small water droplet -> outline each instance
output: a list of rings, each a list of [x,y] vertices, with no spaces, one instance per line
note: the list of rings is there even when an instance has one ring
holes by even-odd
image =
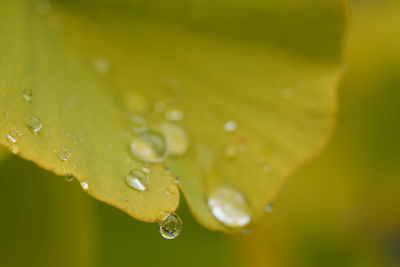
[[[63,161],[67,161],[69,160],[71,156],[71,151],[70,153],[69,149],[65,148],[61,148],[56,154],[59,159]]]
[[[166,110],[165,116],[168,120],[175,121],[179,121],[183,119],[184,117],[184,112],[178,109],[171,109],[167,111]]]
[[[111,67],[107,59],[102,57],[98,57],[93,60],[93,66],[96,71],[101,74],[105,74],[109,72]]]
[[[144,165],[141,169],[143,172],[149,174],[151,171],[149,167],[145,166]]]
[[[15,154],[18,154],[20,150],[18,145],[16,144],[12,144],[10,147],[10,151]]]
[[[170,214],[160,223],[159,224],[159,231],[162,236],[163,237],[167,239],[173,239],[177,237],[181,234],[183,228],[183,224],[181,218],[176,214]]]
[[[84,181],[81,181],[80,186],[81,184],[81,186],[85,191],[89,189],[89,185],[88,182]]]
[[[225,225],[233,228],[238,227],[242,227],[250,223],[251,218],[248,206],[245,197],[238,191],[234,189],[227,187],[219,187],[215,190],[214,190],[208,199],[208,206],[211,212],[216,219]]]
[[[180,184],[180,179],[177,177],[174,178],[174,183],[176,184]]]
[[[147,186],[149,181],[149,179],[148,175],[141,170],[133,169],[135,170],[130,171],[128,175],[125,178],[126,183],[132,188],[133,188],[139,191],[143,191],[147,190]]]
[[[31,90],[27,89],[28,90],[24,90],[22,93],[22,96],[25,101],[27,102],[31,102],[32,98],[33,95]]]
[[[238,151],[237,152],[237,147],[234,145],[226,145],[224,148],[224,153],[227,158],[234,158],[236,155]]]
[[[76,178],[71,174],[69,174],[65,176],[65,181],[70,182],[71,182]]]
[[[146,130],[133,137],[132,141],[130,146],[132,155],[137,159],[143,162],[148,162],[152,163],[157,162],[161,162],[164,158],[167,151],[167,147],[166,142],[163,136],[157,132],[152,130]]]
[[[182,126],[178,124],[165,121],[159,124],[159,129],[165,138],[167,146],[168,151],[168,155],[175,156],[181,156],[187,153],[189,146],[189,140],[188,135],[186,131]]]
[[[16,128],[12,128],[9,132],[6,138],[7,138],[8,141],[13,144],[17,142],[19,137],[21,137],[23,134],[20,130]]]
[[[270,203],[264,207],[264,211],[267,213],[271,213],[272,212],[274,208],[274,204],[272,203]]]
[[[35,133],[39,132],[42,128],[43,124],[39,118],[35,117],[31,117],[27,123],[26,124],[26,125],[29,129],[30,130]]]
[[[231,132],[235,130],[237,126],[235,121],[231,120],[230,120],[226,122],[225,122],[223,126],[224,130],[227,132]]]
[[[147,122],[145,118],[136,114],[133,114],[129,116],[129,120],[131,123],[132,132],[136,134],[147,129]]]

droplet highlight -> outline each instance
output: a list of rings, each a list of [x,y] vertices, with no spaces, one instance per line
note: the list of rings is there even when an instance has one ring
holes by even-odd
[[[22,93],[22,98],[27,102],[31,102],[33,94],[31,90],[27,89],[28,90],[24,90]]]
[[[264,211],[267,213],[272,213],[274,208],[274,204],[272,203],[270,203],[264,207]]]
[[[70,153],[69,149],[65,148],[61,148],[56,154],[59,159],[63,161],[67,161],[69,160],[71,156],[71,151]]]
[[[133,137],[130,145],[130,149],[133,156],[138,160],[142,162],[147,162],[151,163],[160,162],[164,159],[167,151],[167,147],[165,139],[161,134],[155,131],[151,130],[147,130],[142,132]]]
[[[159,124],[159,129],[162,134],[165,138],[167,146],[167,151],[168,155],[175,156],[181,156],[186,154],[189,148],[189,140],[188,135],[185,129],[179,124],[165,121]]]
[[[6,137],[6,138],[10,143],[14,144],[18,141],[19,137],[20,137],[24,134],[18,129],[14,128],[10,130]]]
[[[230,120],[226,122],[225,122],[223,126],[224,130],[227,132],[233,132],[237,127],[237,125],[235,121],[231,120]]]
[[[82,189],[86,191],[87,190],[89,189],[89,185],[88,182],[84,181],[81,181],[80,186],[81,184]]]
[[[226,226],[233,228],[243,227],[250,223],[251,219],[249,208],[246,200],[244,196],[238,191],[232,188],[228,187],[219,187],[215,190],[214,190],[208,199],[208,206],[211,212],[216,219],[220,222]]]
[[[176,214],[172,213],[174,214],[170,214],[160,223],[159,224],[159,231],[162,237],[166,238],[167,239],[173,239],[177,237],[182,233],[183,225],[181,218]]]
[[[125,178],[126,183],[132,188],[139,191],[143,191],[147,190],[147,186],[149,181],[148,173],[147,175],[143,170],[139,170],[135,169],[131,171],[130,171],[128,175]]]
[[[42,129],[43,125],[42,121],[39,118],[35,117],[31,117],[26,124],[29,130],[35,133],[37,133]]]

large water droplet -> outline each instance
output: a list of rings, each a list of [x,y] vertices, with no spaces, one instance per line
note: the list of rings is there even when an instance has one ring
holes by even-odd
[[[177,237],[181,234],[183,228],[183,224],[181,218],[176,214],[170,214],[160,223],[159,224],[159,231],[162,236],[167,239],[173,239]]]
[[[168,151],[168,155],[177,156],[185,155],[188,150],[189,146],[189,140],[188,135],[185,129],[180,125],[175,123],[167,122],[163,122],[159,124],[160,133],[161,132],[165,138],[167,146]]]
[[[125,178],[126,183],[132,188],[137,190],[140,191],[144,191],[147,189],[147,185],[149,181],[149,178],[147,174],[142,170],[139,170],[135,169],[131,171],[130,171],[128,175]]]
[[[89,189],[89,185],[88,182],[84,181],[80,181],[82,182],[80,183],[82,188],[85,190],[85,191]]]
[[[13,144],[17,142],[19,137],[21,137],[23,134],[20,130],[16,128],[12,128],[7,135],[7,137],[6,137],[9,142]]]
[[[231,132],[235,130],[237,126],[236,122],[232,120],[228,120],[230,121],[225,122],[223,126],[223,127],[226,132]]]
[[[242,227],[250,223],[251,219],[250,213],[245,197],[238,191],[228,187],[219,187],[215,190],[214,190],[208,199],[208,206],[211,212],[216,219],[225,225],[233,228],[238,227]]]
[[[152,130],[146,130],[133,137],[132,141],[130,146],[132,155],[140,161],[145,162],[151,162],[149,163],[159,162],[163,160],[167,151],[167,147],[166,142],[163,136],[157,132]]]
[[[183,119],[184,115],[183,111],[182,111],[178,109],[171,109],[167,111],[166,110],[165,116],[168,120],[175,121],[179,121]]]
[[[61,148],[56,154],[59,159],[63,161],[67,161],[69,160],[71,156],[71,151],[70,153],[69,149],[65,148]]]
[[[28,90],[24,90],[22,93],[22,97],[25,101],[30,102],[31,102],[32,98],[33,95],[31,90],[27,89]]]
[[[43,124],[41,120],[39,118],[35,117],[31,117],[27,123],[26,122],[26,127],[27,125],[28,129],[35,133],[39,132],[42,128]]]

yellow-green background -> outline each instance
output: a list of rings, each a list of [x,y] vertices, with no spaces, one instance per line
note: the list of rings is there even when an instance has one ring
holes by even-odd
[[[400,266],[400,34],[400,4],[395,1],[358,1],[351,2],[344,58],[345,64],[345,76],[339,87],[339,112],[336,132],[326,150],[317,158],[302,168],[293,176],[275,204],[274,212],[266,215],[246,236],[233,236],[212,232],[197,225],[183,202],[179,211],[184,223],[184,231],[181,237],[171,241],[162,239],[158,234],[157,225],[138,222],[116,209],[92,199],[83,192],[77,182],[68,182],[14,156],[5,157],[0,164],[0,266],[98,266],[105,267],[148,266],[315,266]]]

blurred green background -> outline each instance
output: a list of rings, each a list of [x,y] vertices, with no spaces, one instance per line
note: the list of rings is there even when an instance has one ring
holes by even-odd
[[[0,177],[0,237],[0,266],[93,266],[98,267],[157,266],[320,266],[400,266],[400,33],[400,2],[395,0],[365,1],[351,1],[343,68],[344,78],[339,87],[340,97],[337,128],[327,149],[317,158],[306,165],[293,176],[275,203],[274,211],[268,214],[245,235],[226,235],[206,230],[197,224],[183,202],[178,212],[184,221],[184,233],[175,240],[165,240],[159,235],[157,225],[141,223],[132,219],[117,209],[92,199],[83,192],[77,182],[68,182],[14,156],[2,154]]]

